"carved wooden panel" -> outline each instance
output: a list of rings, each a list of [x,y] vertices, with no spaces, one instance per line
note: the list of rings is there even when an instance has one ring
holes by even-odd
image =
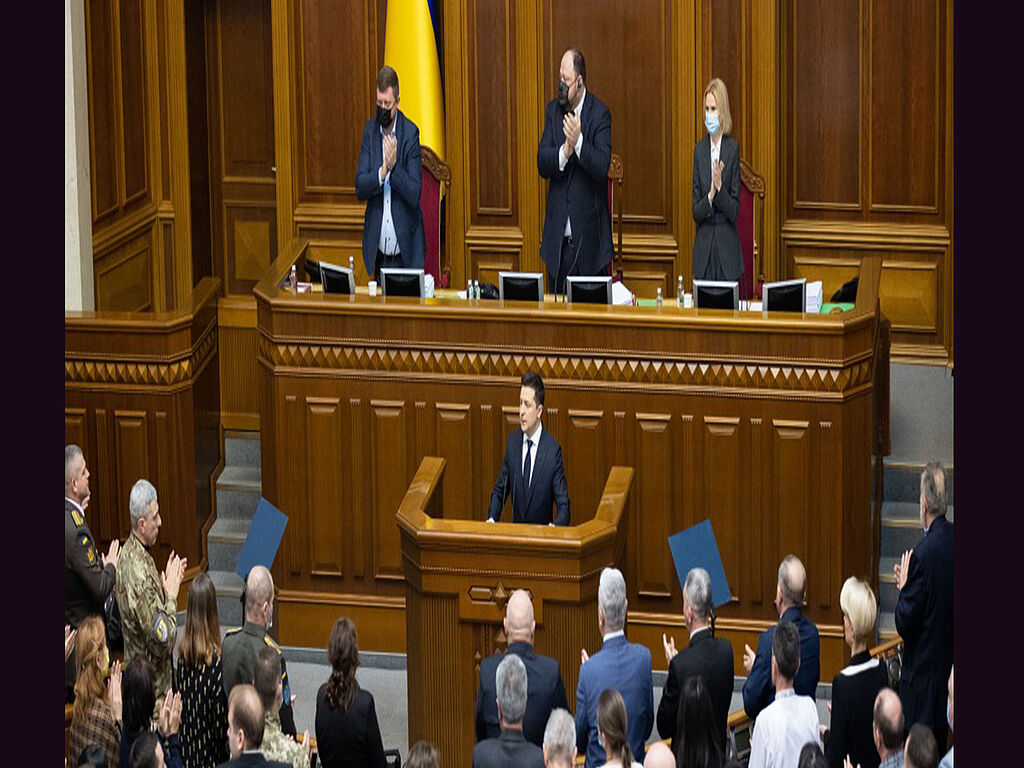
[[[148,191],[147,167],[148,163],[148,150],[146,136],[146,102],[142,97],[145,92],[146,65],[143,48],[144,13],[142,0],[120,0],[119,7],[119,43],[121,87],[121,110],[123,166],[123,205],[127,208],[133,203],[145,198]]]
[[[782,549],[799,557],[808,573],[822,573],[820,561],[810,559],[810,540],[818,534],[813,525],[815,514],[820,514],[820,510],[812,510],[810,483],[795,487],[783,482],[783,478],[803,477],[813,480],[810,426],[807,421],[772,419],[771,479],[775,538]]]
[[[697,113],[696,135],[702,138],[706,132],[703,121],[703,90],[713,77],[721,78],[726,85],[733,127],[730,135],[739,142],[741,157],[748,157],[752,147],[753,126],[751,89],[752,85],[752,3],[748,0],[702,0],[700,8],[701,20],[701,75],[694,87],[700,108]]]
[[[482,495],[474,495],[474,479],[482,481],[473,471],[475,455],[475,437],[470,406],[466,403],[437,403],[434,410],[434,428],[436,432],[436,455],[446,458],[453,471],[445,474],[443,487],[446,517],[482,519],[484,511],[480,507],[487,502]]]
[[[116,5],[108,0],[94,0],[85,5],[88,42],[87,53],[89,76],[89,104],[90,172],[93,227],[116,211],[119,204],[119,181],[117,172],[118,136],[116,129],[119,96],[119,88],[115,78],[116,67],[115,24]]]
[[[91,447],[89,443],[89,435],[85,409],[79,408],[65,408],[65,435],[66,445],[71,444],[78,445],[81,449],[88,465]]]
[[[125,512],[118,512],[117,519],[123,522],[129,521],[129,500],[131,490],[138,479],[145,478],[156,485],[157,480],[153,476],[149,456],[149,436],[147,415],[145,411],[123,410],[115,410],[113,415],[114,435],[114,447],[116,459],[117,484],[116,489],[117,509]],[[165,538],[161,528],[161,539]],[[131,528],[129,523],[125,528]]]
[[[563,461],[571,503],[571,524],[578,525],[592,518],[600,498],[603,487],[588,480],[596,472],[598,476],[606,475],[612,464],[607,455],[610,443],[609,424],[604,411],[595,410],[567,409],[567,429],[558,439],[563,449]]]
[[[351,511],[352,530],[353,574],[361,580],[365,575],[366,564],[369,559],[366,552],[368,541],[365,532],[369,506],[369,485],[361,480],[367,476],[368,469],[365,462],[370,458],[364,455],[365,411],[360,399],[353,398],[348,401],[350,437],[349,445],[350,464],[352,481],[346,485],[348,507]]]
[[[676,476],[670,429],[672,416],[666,413],[636,413],[636,450],[638,470],[634,485],[638,508],[643,511],[632,521],[633,537],[636,542],[648,542],[650,546],[643,546],[643,555],[636,558],[637,586],[639,594],[644,597],[667,598],[672,594],[672,582],[677,579],[666,541],[668,536],[676,532],[669,529],[675,495],[673,491]]]
[[[342,522],[346,515],[343,503],[343,487],[349,476],[348,468],[341,459],[343,435],[339,400],[332,398],[306,398],[306,456],[310,468],[308,501],[309,521],[309,565],[311,575],[339,577],[344,574],[343,554],[346,544]]]
[[[788,38],[786,119],[788,123],[788,216],[811,216],[816,212],[860,211],[863,204],[861,194],[862,150],[862,76],[861,43],[862,7],[860,0],[837,0],[828,4],[791,2],[787,4],[786,17]]]
[[[373,464],[372,487],[374,575],[378,578],[402,579],[399,533],[394,517],[406,489],[412,471],[407,463],[407,451],[409,447],[407,432],[407,404],[402,401],[371,400],[370,404],[372,428],[371,432]]]
[[[219,353],[218,360],[220,369],[221,403],[220,419],[225,429],[242,429],[251,430],[259,428],[259,398],[257,360],[258,334],[255,328],[255,307],[252,308],[251,321],[246,319],[247,312],[230,313],[222,309],[219,315]]]
[[[703,475],[701,484],[704,490],[703,514],[711,520],[712,528],[720,532],[744,530],[741,506],[743,496],[741,483],[747,474],[743,461],[743,446],[739,417],[704,416],[702,433],[703,441]],[[739,536],[719,536],[716,541],[733,597],[743,599],[740,575],[743,564],[741,557],[741,544]]]
[[[308,458],[305,451],[307,443],[302,432],[305,421],[302,399],[293,394],[288,394],[283,399],[282,409],[285,427],[282,431],[281,439],[290,461],[300,462],[300,466],[306,466]],[[295,576],[306,575],[308,571],[308,552],[307,540],[309,533],[308,527],[300,528],[297,524],[286,528],[283,540],[286,553],[285,564],[290,575]],[[291,506],[298,522],[308,516],[310,492],[310,485],[305,476],[294,473],[282,472],[280,483],[285,498],[292,502],[285,507]],[[322,482],[325,478],[314,478]]]
[[[145,230],[119,247],[110,251],[97,260],[94,267],[94,280],[98,306],[110,311],[145,311],[153,308],[152,282],[153,251],[152,234],[150,230]]]

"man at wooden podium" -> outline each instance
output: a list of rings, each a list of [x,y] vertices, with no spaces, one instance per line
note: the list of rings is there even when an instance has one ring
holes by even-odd
[[[570,520],[570,507],[560,445],[541,424],[544,402],[544,384],[539,374],[529,371],[522,376],[519,413],[521,429],[509,435],[499,476],[492,491],[487,522],[500,522],[506,499],[512,495],[513,522],[567,526]],[[552,505],[558,509],[552,521]]]

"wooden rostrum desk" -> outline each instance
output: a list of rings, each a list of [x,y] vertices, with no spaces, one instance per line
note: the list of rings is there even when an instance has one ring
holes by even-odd
[[[877,585],[878,516],[872,496],[872,456],[887,439],[888,360],[881,334],[877,297],[880,262],[871,256],[862,262],[856,309],[836,316],[642,307],[370,297],[362,285],[354,296],[292,293],[280,288],[294,263],[304,279],[306,241],[293,241],[256,286],[263,494],[291,517],[273,570],[278,593],[280,639],[285,645],[324,648],[335,618],[348,614],[357,624],[361,650],[406,652],[406,588],[397,510],[424,456],[444,457],[444,518],[484,520],[509,431],[517,428],[520,375],[531,368],[543,376],[547,394],[542,422],[562,446],[574,525],[593,517],[612,466],[635,469],[624,518],[624,545],[617,561],[628,582],[627,637],[650,647],[655,668],[665,669],[662,632],[685,644],[681,592],[666,539],[680,530],[710,517],[733,598],[718,611],[717,632],[733,643],[736,672],[742,675],[742,650],[778,618],[773,604],[779,562],[788,553],[799,555],[808,570],[807,611],[821,631],[821,679],[827,682],[845,663],[839,592],[845,578],[853,574]],[[495,651],[490,641],[473,652],[483,656]],[[588,620],[596,637],[596,611]]]

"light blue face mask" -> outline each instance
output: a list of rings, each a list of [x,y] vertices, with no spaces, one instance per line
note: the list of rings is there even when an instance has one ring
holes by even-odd
[[[709,113],[705,112],[705,125],[710,135],[713,135],[717,133],[719,129],[719,117],[717,113]]]

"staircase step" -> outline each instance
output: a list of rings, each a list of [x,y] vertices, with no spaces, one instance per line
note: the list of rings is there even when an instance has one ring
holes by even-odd
[[[895,625],[894,612],[885,612],[878,615],[878,626],[879,642],[885,642],[897,636]]]
[[[218,489],[231,490],[254,491],[259,492],[261,488],[261,471],[260,467],[226,465],[218,477],[216,485]]]
[[[260,437],[259,432],[251,431],[225,431],[224,435],[225,445],[225,466],[260,467],[261,460],[260,449]]]
[[[251,518],[218,518],[210,530],[207,537],[209,568],[213,570],[233,571],[237,564],[239,555],[244,544],[251,522]]]
[[[209,575],[215,586],[218,598],[218,616],[222,631],[242,624],[242,608],[240,600],[243,584],[242,580],[234,571],[210,570]]]
[[[218,520],[233,519],[251,520],[261,496],[261,477],[259,469],[239,467],[225,467],[216,483],[217,513]]]

